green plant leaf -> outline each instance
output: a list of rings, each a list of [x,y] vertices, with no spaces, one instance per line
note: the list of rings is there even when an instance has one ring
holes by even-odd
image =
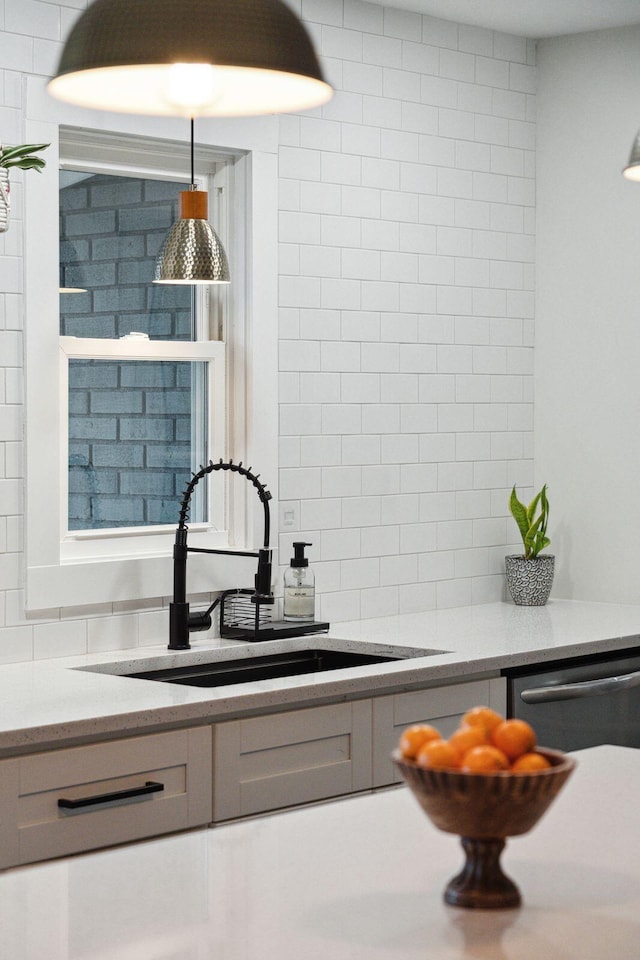
[[[531,524],[535,515],[535,512],[539,503],[541,494],[540,495],[540,491],[533,499],[527,508],[527,517],[529,524]]]
[[[510,511],[516,522],[524,543],[530,525],[528,521],[526,508],[517,497],[515,484],[511,493],[509,504]]]
[[[518,526],[523,542],[525,559],[535,558],[539,552],[549,545],[550,541],[546,534],[549,511],[549,505],[546,493],[546,483],[535,496],[527,507],[518,499],[515,484],[512,490],[509,504],[510,510]]]
[[[32,156],[33,153],[47,148],[50,144],[31,144],[5,148],[0,148],[0,167],[7,167],[17,166],[23,169],[41,169],[45,164],[44,159]],[[38,161],[34,166],[31,161]]]

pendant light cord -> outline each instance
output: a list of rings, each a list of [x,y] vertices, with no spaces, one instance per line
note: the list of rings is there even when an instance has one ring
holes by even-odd
[[[194,119],[193,116],[190,120],[190,139],[191,143],[190,148],[191,174],[191,189],[195,191],[195,176],[194,153]]]

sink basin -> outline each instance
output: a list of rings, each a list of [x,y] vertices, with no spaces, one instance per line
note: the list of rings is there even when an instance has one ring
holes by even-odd
[[[200,687],[215,687],[261,680],[294,676],[329,671],[357,666],[397,661],[405,658],[400,656],[385,656],[362,653],[314,648],[240,659],[222,660],[201,664],[126,674],[130,677]]]
[[[239,644],[208,651],[194,651],[145,659],[117,661],[74,668],[83,671],[204,688],[211,688],[304,675],[315,675],[333,671],[435,656],[447,652],[441,649],[408,647],[387,643],[370,644],[363,641],[324,637],[317,635],[260,643]]]

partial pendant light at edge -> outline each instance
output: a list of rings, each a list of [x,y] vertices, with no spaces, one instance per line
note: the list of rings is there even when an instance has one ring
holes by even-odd
[[[623,169],[622,174],[626,179],[633,181],[640,182],[640,131],[634,141],[627,166]]]
[[[79,106],[137,114],[173,116],[247,116],[303,110],[328,102],[334,91],[325,80],[308,33],[298,16],[281,0],[94,0],[75,22],[65,42],[57,71],[47,88],[54,97]]]
[[[169,231],[156,261],[154,283],[163,284],[217,284],[231,282],[227,257],[223,245],[208,221],[208,192],[196,189],[194,155],[194,122],[191,118],[190,125],[191,188],[179,194],[179,218]]]

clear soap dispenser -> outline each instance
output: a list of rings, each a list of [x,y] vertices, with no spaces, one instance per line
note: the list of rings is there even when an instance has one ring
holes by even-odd
[[[305,547],[313,545],[311,543],[299,542],[293,542],[294,554],[284,575],[284,599],[283,620],[288,621],[313,620],[315,615],[315,574],[309,567],[308,560],[304,554]]]

